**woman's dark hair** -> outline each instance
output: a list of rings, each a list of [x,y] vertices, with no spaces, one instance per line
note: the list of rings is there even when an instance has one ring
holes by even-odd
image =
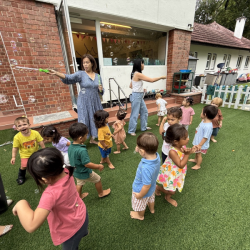
[[[188,134],[188,133],[184,126],[183,126],[179,124],[174,124],[170,126],[169,127],[166,132],[165,141],[166,143],[173,144],[174,141],[180,141],[180,139],[184,139],[187,138]]]
[[[43,128],[41,132],[42,137],[48,137],[52,138],[53,143],[57,144],[61,138],[61,135],[60,134],[54,126],[50,125],[51,126],[43,127]]]
[[[61,153],[58,149],[54,148],[50,147],[52,148],[47,148],[41,149],[36,152],[32,154],[28,161],[27,165],[27,169],[28,171],[35,181],[38,187],[42,189],[44,188],[43,182],[42,178],[48,178],[55,177],[59,175],[63,172],[64,168],[63,169],[64,163],[64,159]],[[72,176],[74,169],[74,168],[70,166],[66,166],[69,171],[69,176]]]
[[[189,102],[190,106],[193,105],[194,100],[193,99],[192,97],[186,97],[186,102]]]
[[[90,61],[92,65],[92,71],[95,72],[96,72],[97,66],[96,62],[93,56],[89,54],[84,54],[81,58],[81,69],[84,70],[83,64],[83,60],[86,58],[88,58]]]
[[[179,119],[182,117],[182,109],[179,107],[172,107],[168,109],[167,114],[167,115],[171,115],[176,118]]]
[[[137,139],[137,146],[142,149],[145,150],[146,153],[151,154],[155,154],[157,152],[158,148],[159,142],[157,138],[153,133],[149,132],[145,132],[141,134],[140,134]]]
[[[126,116],[127,114],[128,113],[123,110],[119,110],[117,113],[117,117],[119,120],[123,120]]]
[[[69,128],[69,134],[71,138],[75,141],[80,137],[82,136],[82,137],[86,135],[87,133],[88,135],[88,128],[85,124],[81,123],[77,122],[79,123],[76,123],[72,124]]]
[[[138,72],[140,73],[142,72],[141,68],[141,64],[144,64],[144,60],[142,59],[135,59],[133,63],[133,69],[131,75],[131,79],[133,78],[134,72]]]
[[[106,125],[105,121],[108,116],[109,118],[109,113],[107,111],[101,110],[99,110],[95,112],[94,117],[94,122],[97,128],[100,128],[106,126]]]
[[[218,112],[218,108],[216,106],[212,105],[206,105],[203,109],[203,114],[206,115],[207,118],[211,120],[214,119]]]

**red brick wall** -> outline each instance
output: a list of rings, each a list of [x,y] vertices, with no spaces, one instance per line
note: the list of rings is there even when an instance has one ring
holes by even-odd
[[[176,29],[174,30],[169,31],[168,49],[167,64],[167,84],[166,88],[168,92],[172,92],[172,89],[173,75],[175,72],[179,72],[180,69],[187,69],[188,65],[189,52],[190,48],[191,36],[191,32]]]
[[[50,4],[42,3],[31,0],[0,0],[0,19],[2,36],[10,59],[17,59],[18,66],[36,68],[51,68],[65,73],[65,67],[59,62],[63,62],[63,57],[56,20],[54,6]],[[62,83],[59,78],[43,73],[26,71],[14,70],[14,74],[16,78],[17,83],[28,116],[38,115],[58,112],[71,109],[72,105],[68,86]],[[1,83],[1,90],[3,85],[6,94],[12,94],[10,87]],[[11,109],[12,103],[9,103],[9,106],[0,106],[1,110]],[[0,77],[4,74],[0,71]],[[17,45],[13,47],[13,42]],[[11,80],[11,86],[14,86]]]
[[[201,93],[197,95],[192,95],[193,100],[194,100],[193,104],[197,104],[201,103],[201,99],[202,95]],[[175,102],[178,104],[182,104],[184,97],[180,95],[175,95],[172,97],[175,97]]]

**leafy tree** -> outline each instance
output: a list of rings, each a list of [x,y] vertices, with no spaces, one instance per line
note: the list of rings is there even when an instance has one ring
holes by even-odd
[[[211,23],[215,21],[221,25],[233,31],[234,31],[236,23],[236,19],[243,16],[247,18],[244,29],[243,36],[250,39],[250,0],[198,0],[197,2],[195,16],[195,22],[205,24]]]

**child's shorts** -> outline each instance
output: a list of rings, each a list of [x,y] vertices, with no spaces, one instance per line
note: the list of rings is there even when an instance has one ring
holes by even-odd
[[[102,149],[104,148],[99,147],[99,148],[102,158],[107,158],[111,152],[111,148],[109,148],[106,150]]]
[[[213,134],[213,136],[217,136],[218,133],[220,128],[218,126],[217,128],[213,128],[212,136]]]
[[[200,151],[196,151],[195,153],[199,153],[206,154],[207,153],[207,149],[203,150],[205,149],[201,149]]]
[[[154,193],[149,197],[144,198],[140,199],[137,199],[134,194],[132,190],[132,209],[135,211],[142,211],[146,210],[147,204],[149,203],[153,203],[155,200],[155,193]]]
[[[162,111],[158,111],[157,116],[162,116],[167,115],[167,110],[160,110]]]
[[[21,166],[22,168],[26,168],[27,167],[27,163],[29,159],[30,158],[21,158]]]
[[[69,154],[62,151],[60,152],[62,153],[64,160],[64,164],[67,166],[71,166],[70,163],[68,155]]]
[[[101,177],[93,171],[92,172],[91,174],[90,172],[89,178],[85,179],[80,179],[76,178],[77,184],[77,185],[82,186],[87,182],[90,182],[95,184],[99,182],[101,179]]]

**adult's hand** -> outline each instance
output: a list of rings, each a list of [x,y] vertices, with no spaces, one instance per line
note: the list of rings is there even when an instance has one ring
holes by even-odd
[[[100,92],[104,91],[103,90],[103,86],[101,85],[98,86]]]
[[[52,69],[49,69],[49,72],[46,74],[55,75],[60,78],[65,79],[65,74],[58,72]]]

